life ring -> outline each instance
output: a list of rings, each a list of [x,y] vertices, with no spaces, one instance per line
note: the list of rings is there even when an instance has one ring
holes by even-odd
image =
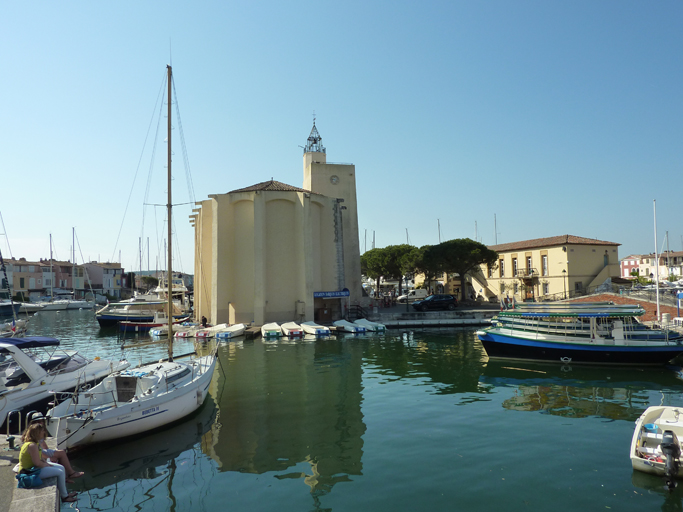
[[[570,363],[572,360],[572,358],[570,357],[561,357],[560,360],[563,363]]]

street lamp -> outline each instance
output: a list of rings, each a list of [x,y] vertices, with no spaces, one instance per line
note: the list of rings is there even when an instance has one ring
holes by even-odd
[[[568,270],[564,269],[562,271],[563,277],[564,293],[564,297],[565,301],[567,297],[566,284],[565,277],[567,273],[567,271]]]

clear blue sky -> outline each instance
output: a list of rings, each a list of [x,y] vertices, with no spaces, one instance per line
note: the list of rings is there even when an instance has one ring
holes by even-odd
[[[273,178],[295,186],[302,186],[302,152],[314,114],[330,161],[356,164],[361,249],[371,246],[373,233],[378,247],[406,242],[418,245],[438,243],[440,221],[442,240],[475,236],[485,244],[494,244],[494,213],[497,217],[498,243],[568,234],[622,243],[619,255],[654,251],[653,202],[656,198],[660,247],[668,230],[672,249],[681,250],[683,103],[683,3],[679,1],[449,1],[438,2],[360,1],[336,2],[8,2],[0,19],[1,66],[0,164],[3,183],[0,207],[13,256],[34,259],[49,256],[49,235],[53,234],[56,258],[69,259],[73,226],[78,237],[77,260],[121,261],[127,269],[138,268],[138,238],[150,239],[152,268],[163,228],[163,211],[148,208],[143,229],[143,208],[150,158],[141,154],[167,63],[172,62],[196,201]],[[189,205],[175,208],[179,258],[173,267],[193,273],[193,236],[188,220]],[[174,145],[174,202],[189,202],[180,145]],[[163,146],[157,152],[149,203],[165,203]],[[3,236],[0,245],[7,257],[7,242]]]

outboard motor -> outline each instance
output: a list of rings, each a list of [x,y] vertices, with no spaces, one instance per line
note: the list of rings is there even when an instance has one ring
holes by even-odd
[[[666,459],[665,482],[669,490],[673,490],[676,486],[675,478],[678,473],[679,464],[678,460],[681,454],[680,446],[677,437],[673,431],[669,430],[665,430],[663,434],[662,440],[660,447]]]

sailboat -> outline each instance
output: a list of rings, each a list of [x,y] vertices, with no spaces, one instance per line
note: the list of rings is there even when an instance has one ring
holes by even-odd
[[[73,394],[70,398],[54,406],[48,413],[47,426],[51,436],[56,438],[58,449],[69,449],[144,433],[182,419],[200,407],[206,398],[216,363],[215,349],[206,355],[182,362],[173,360],[173,323],[168,327],[168,359],[113,374],[88,391]],[[167,65],[168,95],[168,207],[168,241],[172,238],[171,163],[171,123],[172,69]],[[168,243],[168,269],[171,276],[172,260],[172,243]],[[172,297],[172,280],[168,279],[168,298]],[[172,301],[168,299],[168,318],[172,318]]]

